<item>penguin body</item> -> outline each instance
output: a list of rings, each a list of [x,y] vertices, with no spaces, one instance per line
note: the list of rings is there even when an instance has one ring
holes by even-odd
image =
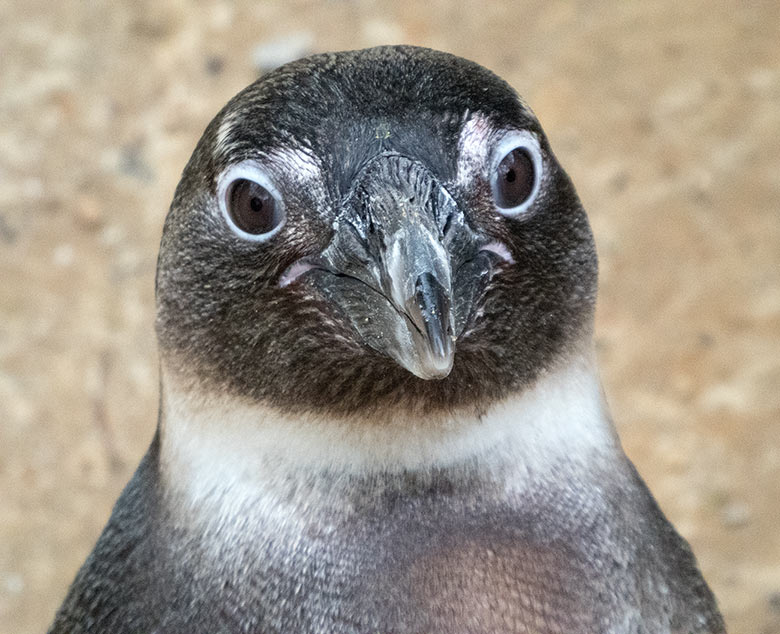
[[[721,633],[724,623],[687,545],[669,524],[618,444],[600,388],[591,343],[597,264],[587,217],[535,118],[503,81],[471,62],[424,48],[386,47],[306,58],[267,75],[234,98],[208,127],[182,177],[164,231],[156,280],[162,381],[160,421],[156,437],[54,620],[50,633],[326,632],[330,633],[507,632]]]

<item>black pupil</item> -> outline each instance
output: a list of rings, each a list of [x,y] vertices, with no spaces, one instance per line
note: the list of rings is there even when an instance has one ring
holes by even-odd
[[[535,180],[535,174],[533,161],[528,151],[523,148],[515,148],[504,157],[498,166],[494,190],[494,195],[497,205],[502,208],[511,208],[519,206],[527,200],[533,191]]]
[[[271,231],[278,223],[278,215],[276,211],[276,201],[268,190],[256,182],[246,179],[237,179],[230,187],[228,198],[228,207],[232,219],[241,230],[254,235],[259,235]]]

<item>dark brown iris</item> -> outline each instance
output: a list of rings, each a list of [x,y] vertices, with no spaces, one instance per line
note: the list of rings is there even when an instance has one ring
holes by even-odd
[[[227,198],[228,208],[231,218],[238,228],[249,234],[258,235],[270,232],[278,225],[281,219],[277,207],[277,201],[269,191],[261,185],[248,179],[238,179],[230,185]]]
[[[515,148],[504,157],[499,164],[494,179],[493,191],[496,204],[501,208],[508,209],[522,205],[529,197],[533,191],[535,180],[535,172],[533,160],[527,150],[523,148]]]

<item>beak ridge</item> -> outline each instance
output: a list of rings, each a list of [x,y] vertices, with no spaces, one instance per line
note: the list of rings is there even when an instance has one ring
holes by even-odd
[[[421,379],[445,378],[452,369],[454,354],[450,257],[430,223],[424,221],[418,215],[395,235],[389,246],[383,263],[386,292],[398,311],[406,317],[410,346],[400,346],[397,352],[396,360]]]
[[[415,337],[419,356],[419,366],[416,373],[423,378],[442,378],[448,375],[452,367],[454,355],[453,332],[450,306],[451,302],[450,294],[431,273],[425,272],[416,279],[414,295],[406,303],[405,312],[416,329]]]

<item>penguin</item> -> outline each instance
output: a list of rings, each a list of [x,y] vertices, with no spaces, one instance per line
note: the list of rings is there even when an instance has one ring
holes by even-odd
[[[305,57],[266,74],[232,99],[209,124],[185,168],[164,225],[155,280],[161,385],[159,422],[153,441],[56,615],[49,634],[327,633],[332,634],[537,633],[689,634],[725,632],[723,619],[688,545],[670,524],[621,448],[601,389],[592,341],[598,262],[587,215],[534,114],[506,82],[476,63],[421,47],[389,46]]]

